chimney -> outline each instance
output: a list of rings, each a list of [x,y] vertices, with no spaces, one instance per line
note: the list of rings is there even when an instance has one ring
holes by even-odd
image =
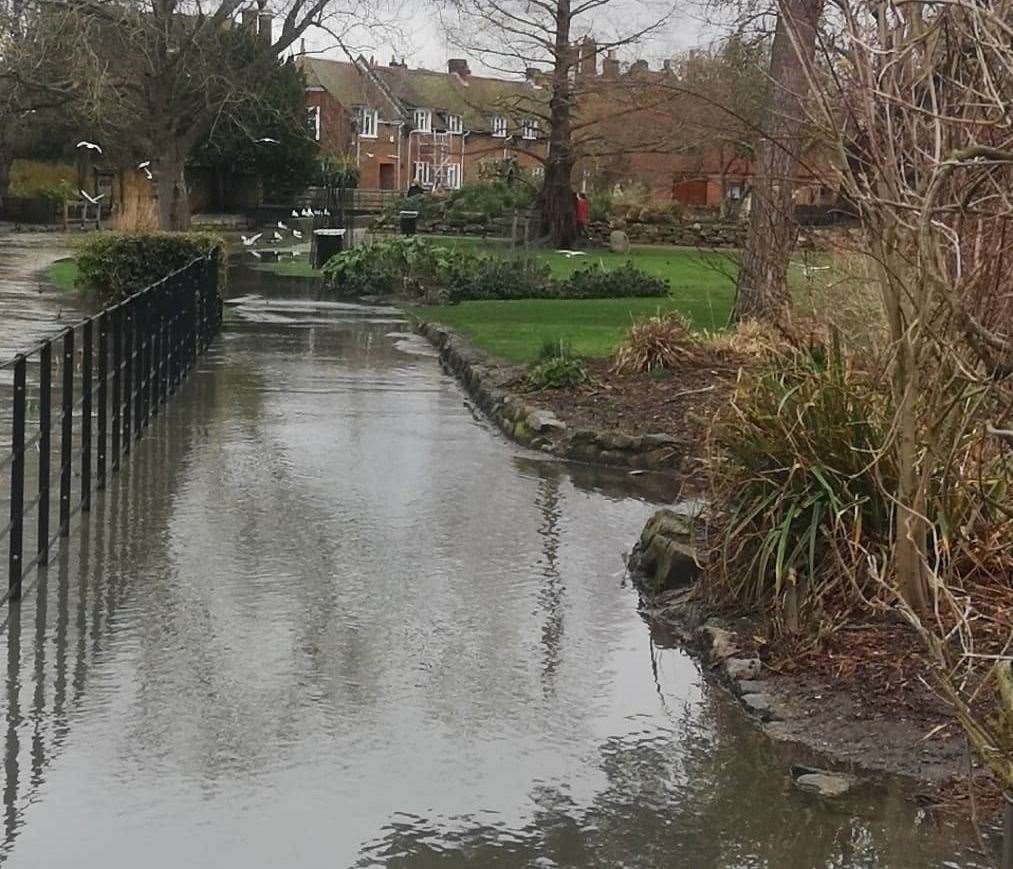
[[[468,62],[466,59],[458,58],[450,58],[447,63],[448,73],[455,74],[455,73],[463,78],[467,78],[470,74]]]
[[[618,78],[620,71],[620,63],[616,56],[616,50],[610,49],[607,54],[606,58],[603,62],[603,69],[602,73],[605,78],[613,79]]]
[[[241,10],[241,26],[243,30],[252,35],[256,35],[257,27],[258,13],[256,9],[250,8]]]
[[[261,11],[258,15],[258,35],[263,44],[270,46],[273,42],[273,16],[271,12]]]

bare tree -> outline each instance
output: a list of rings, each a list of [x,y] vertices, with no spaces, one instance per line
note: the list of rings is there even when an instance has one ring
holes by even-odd
[[[779,324],[786,323],[790,306],[787,284],[788,262],[797,237],[793,196],[806,130],[803,107],[809,88],[807,69],[813,61],[823,0],[779,0],[777,25],[770,53],[770,79],[772,88],[760,139],[753,179],[748,232],[736,284],[736,299],[732,317],[737,320],[757,319]]]
[[[523,107],[528,115],[543,120],[547,127],[548,144],[543,184],[538,199],[542,235],[557,246],[571,246],[576,236],[573,176],[578,159],[597,139],[589,128],[605,119],[601,115],[582,116],[582,104],[603,85],[594,72],[601,56],[637,43],[663,26],[671,16],[672,6],[622,0],[459,0],[454,20],[444,20],[451,39],[464,50],[477,55],[488,68],[515,74],[533,68],[545,71],[541,79],[542,93],[533,94]],[[626,26],[608,28],[609,13],[622,11]],[[591,31],[596,31],[597,41],[590,40]],[[611,35],[605,35],[606,29],[615,29]],[[618,106],[616,111],[629,111]]]
[[[262,1],[253,9],[241,0],[216,0],[212,2],[168,0],[70,0],[87,36],[82,47],[95,58],[102,98],[94,105],[93,121],[119,159],[149,162],[157,201],[158,224],[162,229],[183,229],[189,225],[189,197],[183,169],[191,149],[222,116],[241,106],[246,95],[273,71],[277,56],[291,48],[313,26],[337,38],[377,20],[369,0],[291,0],[279,13],[280,21],[275,29]],[[253,133],[250,139],[259,146],[272,147],[275,143]],[[242,13],[242,25],[234,20]]]
[[[1013,192],[1013,135],[1007,117],[1013,94],[1013,62],[1008,48],[1013,1],[957,0],[941,5],[925,0],[838,0],[839,15],[824,30],[825,63],[802,63],[813,100],[809,121],[836,150],[840,183],[860,215],[865,250],[875,264],[889,333],[887,376],[892,424],[884,455],[869,460],[893,468],[888,495],[895,507],[891,557],[867,557],[865,567],[888,590],[928,648],[932,676],[979,754],[1007,795],[1005,868],[1013,867],[1013,558],[1013,433],[1009,421],[1013,404]]]

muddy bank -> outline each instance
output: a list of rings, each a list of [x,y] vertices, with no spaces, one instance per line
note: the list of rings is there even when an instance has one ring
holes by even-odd
[[[456,377],[476,404],[505,434],[516,442],[567,459],[611,466],[679,473],[684,479],[692,476],[706,418],[728,393],[735,378],[732,369],[715,369],[675,372],[663,379],[609,375],[606,363],[590,361],[591,385],[574,389],[528,392],[524,390],[525,368],[496,361],[451,330],[432,323],[416,322],[414,327],[438,349],[442,366]]]
[[[972,813],[968,773],[971,762],[961,728],[950,711],[924,680],[927,670],[916,640],[898,623],[881,617],[864,624],[843,625],[816,643],[806,636],[769,642],[767,627],[757,619],[721,612],[703,601],[696,584],[702,572],[698,545],[700,502],[688,502],[673,509],[661,509],[646,525],[628,561],[630,575],[639,592],[644,614],[652,624],[659,625],[700,658],[708,674],[720,682],[771,739],[803,746],[832,759],[835,770],[854,782],[865,773],[883,773],[908,777],[918,782],[916,800],[924,807],[967,815]],[[996,818],[999,809],[998,792],[993,781],[974,764],[978,818]],[[999,842],[998,827],[992,827],[992,840]]]

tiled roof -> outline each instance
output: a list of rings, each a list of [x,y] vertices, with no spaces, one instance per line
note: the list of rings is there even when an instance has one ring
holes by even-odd
[[[457,114],[462,116],[465,130],[490,131],[492,116],[501,115],[510,118],[510,132],[518,132],[521,120],[533,112],[543,113],[548,96],[546,90],[534,87],[526,81],[501,79],[471,75],[463,77],[451,73],[407,68],[400,66],[373,66],[371,71],[401,105],[406,117],[413,108],[428,108],[438,115]],[[349,62],[313,58],[303,60],[309,86],[322,86],[342,104],[348,106],[361,105],[375,99],[375,88],[367,83],[363,72]],[[445,123],[436,117],[433,126],[442,127]]]

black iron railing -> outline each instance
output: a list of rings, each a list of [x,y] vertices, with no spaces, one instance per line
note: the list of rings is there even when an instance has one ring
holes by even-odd
[[[0,453],[0,476],[9,480],[9,522],[0,528],[0,542],[6,537],[8,548],[8,591],[0,599],[20,600],[23,578],[32,569],[49,564],[51,546],[68,533],[73,515],[90,509],[93,490],[101,490],[166,401],[179,387],[199,354],[205,350],[221,324],[217,257],[200,259],[5,362],[0,363],[0,374],[8,378],[9,389],[0,393],[0,419],[8,423],[10,450]],[[51,529],[53,488],[58,486],[55,534]],[[55,421],[59,422],[55,474],[53,434]],[[35,547],[25,552],[26,535]],[[34,516],[34,534],[28,526]]]

